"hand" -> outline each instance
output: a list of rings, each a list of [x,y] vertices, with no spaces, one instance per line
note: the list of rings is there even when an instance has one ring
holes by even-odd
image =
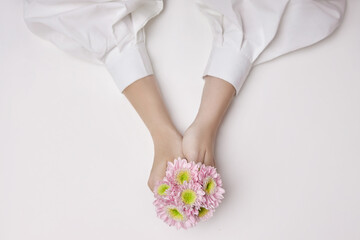
[[[188,161],[193,161],[203,163],[206,165],[214,166],[215,168],[214,151],[216,134],[216,130],[214,126],[208,125],[204,123],[198,122],[195,120],[189,127],[185,132],[183,137],[182,144],[182,150],[185,157]]]
[[[230,83],[218,78],[210,76],[206,76],[200,107],[197,115],[194,121],[184,133],[182,144],[183,153],[188,161],[192,161],[204,163],[206,165],[210,165],[215,167],[214,152],[216,136],[218,129],[227,110],[235,94],[235,88]]]
[[[180,133],[175,129],[169,129],[153,135],[154,149],[154,159],[152,167],[148,181],[148,186],[152,192],[157,182],[163,179],[165,175],[167,164],[167,162],[172,161],[176,158],[180,157],[183,158],[184,156],[182,152],[182,137]]]

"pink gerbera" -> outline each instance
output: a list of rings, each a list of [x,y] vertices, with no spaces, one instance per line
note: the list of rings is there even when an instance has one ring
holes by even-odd
[[[199,181],[202,185],[202,189],[203,189],[205,193],[204,198],[204,207],[207,209],[213,209],[217,207],[223,198],[223,193],[224,195],[225,191],[222,187],[222,181],[219,174],[216,172],[216,168],[209,166],[202,165],[200,168],[199,173]]]
[[[168,181],[166,177],[164,177],[163,180],[162,180],[158,182],[157,183],[154,188],[154,194],[155,198],[163,198],[168,199],[171,197],[171,193],[174,189],[173,185]]]
[[[205,221],[213,216],[213,213],[216,211],[213,209],[207,209],[204,207],[200,207],[196,216],[197,221]]]
[[[199,164],[195,164],[195,162],[189,162],[185,159],[182,159],[179,157],[173,161],[175,163],[169,162],[168,163],[166,171],[166,176],[168,180],[172,183],[176,185],[181,185],[185,182],[195,181],[194,182],[198,181],[198,170],[200,165]]]
[[[222,182],[220,176],[214,167],[205,165],[200,163],[190,162],[179,157],[172,162],[168,162],[165,177],[155,185],[154,192],[156,212],[158,217],[171,226],[175,226],[177,229],[182,228],[186,229],[195,226],[197,222],[206,220],[213,216],[215,209],[220,203],[225,191],[222,187]]]
[[[181,206],[177,206],[172,202],[161,198],[157,198],[156,200],[155,198],[154,204],[156,208],[157,216],[170,226],[174,226],[178,229],[182,228],[187,229],[187,228],[195,226],[196,222],[196,220],[195,216],[189,215],[184,211],[183,210]]]
[[[182,206],[185,212],[190,215],[196,215],[201,206],[204,201],[204,195],[205,193],[202,188],[202,185],[197,182],[191,181],[189,182],[184,182],[179,188],[177,192],[176,190],[176,196],[174,196],[174,198],[176,205],[181,206]]]

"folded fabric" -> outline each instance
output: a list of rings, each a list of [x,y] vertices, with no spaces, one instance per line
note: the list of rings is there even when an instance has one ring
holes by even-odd
[[[94,63],[104,64],[110,73],[121,92],[129,85],[140,78],[147,76],[153,73],[153,69],[145,44],[145,34],[144,27],[150,19],[159,14],[163,8],[163,0],[114,0],[114,1],[102,0],[25,0],[24,9],[24,16],[26,24],[32,32],[45,39],[50,41],[63,50],[75,56]]]
[[[207,0],[197,0],[196,4],[209,21],[214,36],[213,44],[207,64],[202,77],[209,75],[220,78],[232,84],[238,93],[253,66],[266,62],[286,53],[311,45],[327,37],[339,26],[344,15],[346,0]],[[39,36],[52,42],[60,48],[74,55],[93,62],[104,64],[114,79],[121,92],[129,85],[138,79],[154,73],[146,48],[144,28],[148,21],[159,14],[163,8],[163,0],[25,0],[24,15],[25,21],[30,30]]]
[[[342,20],[345,9],[346,0],[234,0],[196,0],[197,4],[208,19],[214,36],[212,49],[203,76],[209,75],[217,77],[227,81],[233,85],[238,93],[253,66],[269,61],[279,56],[316,43],[328,36],[338,27]]]

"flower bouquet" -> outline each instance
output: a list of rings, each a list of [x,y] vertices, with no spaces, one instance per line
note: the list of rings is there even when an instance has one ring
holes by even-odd
[[[186,229],[194,226],[200,221],[206,220],[211,217],[223,198],[225,191],[222,187],[222,181],[219,174],[216,172],[216,168],[199,163],[189,162],[185,159],[178,158],[174,160],[174,163],[170,162],[167,163],[166,175],[162,181],[158,182],[154,189],[154,193],[155,199],[153,203],[155,205],[157,216],[160,218],[170,226],[174,226],[178,229],[182,228]]]

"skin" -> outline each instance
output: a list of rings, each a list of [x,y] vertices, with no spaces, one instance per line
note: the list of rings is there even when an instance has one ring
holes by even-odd
[[[182,144],[182,150],[187,160],[204,163],[206,165],[215,166],[214,152],[216,136],[225,114],[231,102],[235,95],[235,89],[232,84],[229,83],[222,79],[211,76],[205,76],[205,82],[202,94],[201,103],[196,117],[192,123],[184,133]]]
[[[148,186],[152,192],[155,184],[162,179],[165,175],[166,166],[168,161],[172,161],[179,156],[184,157],[189,161],[201,162],[207,165],[215,166],[214,151],[216,135],[223,118],[235,94],[235,88],[229,83],[219,78],[210,76],[206,76],[202,96],[201,103],[196,117],[192,123],[182,136],[173,124],[165,105],[158,85],[154,75],[150,75],[134,82],[125,89],[123,93],[135,109],[148,129],[152,137],[154,145],[154,158],[152,167],[148,181]]]
[[[150,75],[134,82],[124,89],[123,93],[135,109],[150,132],[154,146],[154,156],[153,163],[149,178],[147,183],[150,190],[153,190],[154,186],[158,180],[160,180],[165,176],[165,172],[167,161],[171,161],[179,156],[183,158],[182,149],[182,136],[175,127],[170,117],[165,105],[158,85],[154,75]]]

